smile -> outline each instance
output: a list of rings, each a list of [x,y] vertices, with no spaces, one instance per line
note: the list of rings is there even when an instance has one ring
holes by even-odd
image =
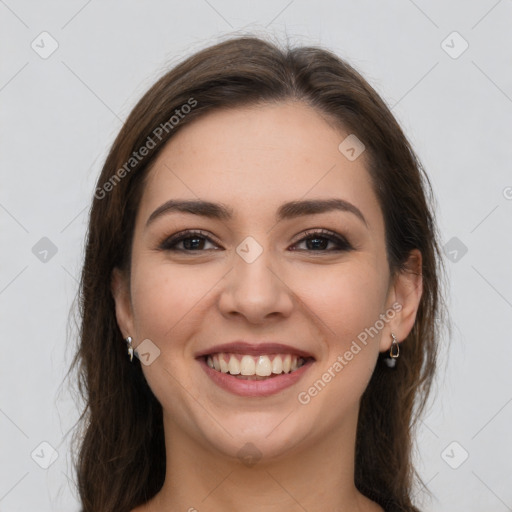
[[[256,356],[234,353],[217,353],[196,358],[210,379],[223,390],[242,397],[265,397],[278,394],[297,383],[315,362],[314,358],[304,358],[300,356],[291,354],[264,354]]]
[[[251,380],[261,380],[274,377],[281,374],[287,374],[295,371],[306,363],[306,359],[300,356],[291,354],[267,354],[256,356],[245,354],[231,353],[218,353],[205,356],[206,364],[215,371],[236,376],[240,379]]]

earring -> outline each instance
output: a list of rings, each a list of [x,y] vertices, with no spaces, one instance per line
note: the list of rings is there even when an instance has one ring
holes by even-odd
[[[125,340],[126,344],[127,342],[128,349],[128,353],[130,358],[130,362],[132,362],[133,358],[134,350],[132,346],[132,337],[128,336]]]
[[[387,366],[391,368],[395,367],[396,363],[396,359],[399,357],[399,344],[396,336],[393,332],[392,334],[391,332],[392,342],[389,353],[389,357],[384,359],[385,362]]]

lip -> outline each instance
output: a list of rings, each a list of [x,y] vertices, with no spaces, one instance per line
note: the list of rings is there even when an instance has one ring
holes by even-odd
[[[264,397],[276,394],[292,386],[297,383],[314,363],[314,359],[310,359],[302,366],[293,372],[286,374],[282,374],[263,380],[248,380],[240,379],[235,376],[212,369],[207,364],[204,356],[199,356],[198,361],[205,372],[218,386],[227,391],[239,396],[246,397]]]
[[[234,341],[236,342],[227,343],[214,346],[194,354],[196,359],[217,353],[230,353],[245,354],[255,356],[266,354],[288,354],[297,355],[306,359],[310,358],[315,359],[313,355],[307,352],[288,345],[277,343],[260,343],[254,344],[243,341]]]

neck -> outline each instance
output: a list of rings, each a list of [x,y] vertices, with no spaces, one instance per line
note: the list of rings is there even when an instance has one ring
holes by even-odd
[[[277,457],[266,458],[263,453],[261,459],[252,463],[227,456],[206,443],[202,444],[164,415],[167,460],[166,477],[163,487],[150,503],[149,511],[188,511],[213,512],[231,510],[278,512],[285,510],[332,511],[383,511],[380,507],[359,493],[354,484],[354,459],[357,410],[354,417],[348,418],[341,429],[317,439],[303,439],[300,445]]]

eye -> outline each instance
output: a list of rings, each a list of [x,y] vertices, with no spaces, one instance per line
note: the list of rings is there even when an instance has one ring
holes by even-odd
[[[293,247],[306,242],[307,249],[291,249],[294,250],[304,250],[308,252],[334,252],[349,251],[353,249],[350,243],[342,236],[328,230],[322,229],[315,229],[306,231],[306,235],[292,246]],[[202,252],[206,250],[219,250],[205,248],[205,244],[209,244],[219,247],[210,237],[200,230],[189,230],[172,235],[159,244],[159,249],[168,251],[183,252]],[[326,250],[329,244],[334,244],[334,248]],[[182,243],[182,247],[177,247]]]
[[[160,249],[169,251],[188,252],[195,252],[205,250],[212,250],[204,248],[205,243],[213,243],[211,239],[202,232],[197,230],[190,230],[178,233],[167,238],[159,245]],[[182,247],[177,247],[180,243],[184,243]]]
[[[300,244],[306,242],[307,249],[304,249],[309,252],[332,252],[349,251],[353,249],[353,248],[346,238],[331,231],[323,229],[318,230],[308,230],[305,236],[294,245]],[[330,243],[334,243],[335,248],[330,250],[325,250]]]

